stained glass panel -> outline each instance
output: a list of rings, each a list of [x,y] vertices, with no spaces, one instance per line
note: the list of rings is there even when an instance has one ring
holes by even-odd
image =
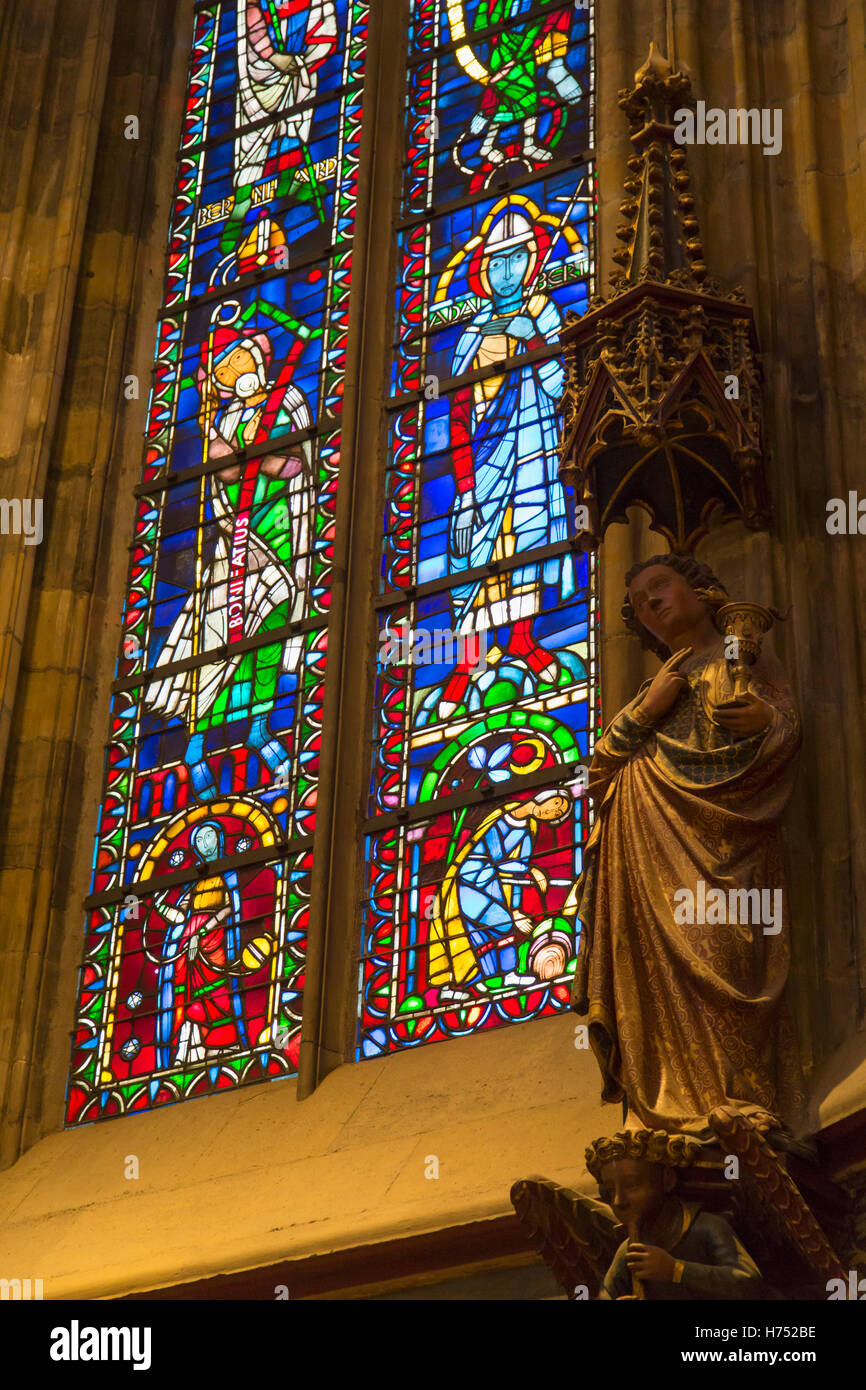
[[[82,1123],[296,1071],[317,785],[367,25],[367,5],[358,0],[223,0],[198,5],[171,223],[167,274],[147,423],[147,447],[135,521],[123,641],[112,701],[103,802],[99,814],[68,1101],[67,1121]]]
[[[411,18],[402,209],[395,230],[397,261],[394,347],[391,370],[372,767],[368,812],[358,1054],[362,1057],[546,1015],[567,1007],[578,939],[573,894],[587,828],[584,775],[598,723],[594,571],[575,543],[574,500],[557,476],[557,405],[565,381],[556,346],[566,311],[584,312],[592,283],[595,203],[592,145],[592,17],[590,7],[539,0],[414,0]]]

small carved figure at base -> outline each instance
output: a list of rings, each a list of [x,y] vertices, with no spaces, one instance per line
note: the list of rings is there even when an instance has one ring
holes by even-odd
[[[653,1300],[762,1299],[774,1296],[725,1218],[702,1209],[698,1203],[681,1201],[676,1192],[678,1167],[692,1162],[700,1146],[689,1137],[642,1129],[597,1140],[586,1150],[587,1167],[599,1184],[600,1195],[629,1234],[616,1251],[599,1295],[600,1300]]]

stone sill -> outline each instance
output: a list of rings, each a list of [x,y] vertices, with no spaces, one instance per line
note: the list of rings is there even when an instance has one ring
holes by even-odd
[[[0,1176],[0,1274],[43,1278],[46,1299],[110,1298],[190,1281],[511,1216],[509,1189],[516,1178],[539,1174],[594,1193],[582,1159],[586,1142],[619,1126],[620,1106],[601,1106],[598,1070],[591,1052],[574,1049],[574,1018],[570,1014],[341,1067],[329,1075],[312,1096],[297,1104],[295,1080],[272,1082],[47,1136]],[[132,1155],[138,1160],[139,1179],[126,1179],[123,1173]],[[436,1157],[439,1178],[424,1177]]]

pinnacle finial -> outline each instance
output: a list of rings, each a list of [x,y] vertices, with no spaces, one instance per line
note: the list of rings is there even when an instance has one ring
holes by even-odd
[[[672,71],[670,63],[651,40],[648,57],[641,68],[635,73],[635,83],[639,84],[643,78],[651,74],[662,79],[670,76]]]

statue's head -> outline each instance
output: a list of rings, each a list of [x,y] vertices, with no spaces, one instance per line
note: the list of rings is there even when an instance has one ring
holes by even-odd
[[[652,1220],[661,1207],[666,1197],[676,1186],[677,1179],[676,1170],[659,1162],[636,1158],[618,1158],[602,1165],[599,1186],[600,1198],[612,1208],[618,1221],[626,1227]]]
[[[712,614],[714,606],[709,594],[714,590],[721,602],[727,591],[708,566],[687,555],[669,553],[655,556],[634,566],[626,575],[627,592],[621,612],[627,628],[638,635],[643,646],[665,660],[682,645],[677,636],[693,629],[702,617]]]
[[[601,1198],[611,1206],[618,1220],[625,1226],[639,1224],[653,1217],[677,1184],[677,1168],[691,1164],[700,1149],[699,1141],[689,1136],[661,1131],[638,1130],[619,1133],[609,1138],[596,1139],[586,1150],[586,1166],[598,1183]]]

